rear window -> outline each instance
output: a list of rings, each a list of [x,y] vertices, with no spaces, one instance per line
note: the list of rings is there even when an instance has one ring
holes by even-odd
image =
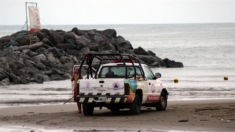
[[[106,67],[102,67],[101,72],[100,70],[99,78],[125,78],[126,76],[126,68],[123,66],[104,66]],[[134,76],[134,67],[131,66],[128,67],[127,65],[127,76],[130,77]],[[136,74],[138,75],[142,75],[143,73],[141,72],[139,67],[137,66],[135,67],[136,69]]]

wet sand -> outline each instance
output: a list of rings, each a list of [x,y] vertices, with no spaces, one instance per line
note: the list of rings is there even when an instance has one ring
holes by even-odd
[[[100,111],[97,107],[92,116],[85,116],[82,114],[76,114],[76,104],[56,105],[32,106],[11,107],[0,108],[0,130],[5,126],[16,126],[29,127],[30,129],[39,128],[48,129],[54,130],[55,129],[63,131],[64,129],[73,131],[76,130],[146,130],[169,131],[173,130],[186,131],[202,131],[235,132],[235,100],[225,99],[227,100],[208,100],[174,101],[168,101],[168,107],[166,111],[157,111],[153,108],[142,107],[141,115],[129,115],[128,109],[121,110],[120,112],[112,112],[104,108]]]

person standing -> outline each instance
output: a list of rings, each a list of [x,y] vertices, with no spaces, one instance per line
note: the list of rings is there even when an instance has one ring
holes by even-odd
[[[79,113],[81,113],[81,103],[80,105],[79,100],[77,100],[76,96],[79,91],[78,84],[77,86],[77,81],[80,79],[84,79],[82,78],[84,77],[80,76],[79,71],[78,69],[74,69],[73,75],[72,76],[71,81],[74,81],[74,102],[77,102],[78,112]]]

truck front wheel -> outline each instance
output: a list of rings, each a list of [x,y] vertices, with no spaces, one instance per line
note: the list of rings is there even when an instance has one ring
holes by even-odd
[[[83,104],[83,111],[84,115],[88,116],[93,114],[94,109],[94,105],[93,104],[85,103],[87,104]]]
[[[166,110],[167,106],[167,98],[165,94],[163,92],[160,97],[160,99],[156,106],[156,108],[158,111],[162,111]]]
[[[130,110],[131,114],[136,115],[138,115],[140,113],[141,107],[141,103],[140,99],[138,95],[135,95],[135,99],[134,100],[130,105]]]

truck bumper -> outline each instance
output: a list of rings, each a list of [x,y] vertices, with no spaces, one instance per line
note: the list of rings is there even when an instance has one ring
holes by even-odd
[[[117,104],[128,103],[132,102],[132,98],[130,98],[130,95],[120,95],[104,96],[91,96],[87,95],[87,96],[84,95],[80,96],[82,95],[77,95],[77,101],[80,103],[98,103],[113,104]]]

